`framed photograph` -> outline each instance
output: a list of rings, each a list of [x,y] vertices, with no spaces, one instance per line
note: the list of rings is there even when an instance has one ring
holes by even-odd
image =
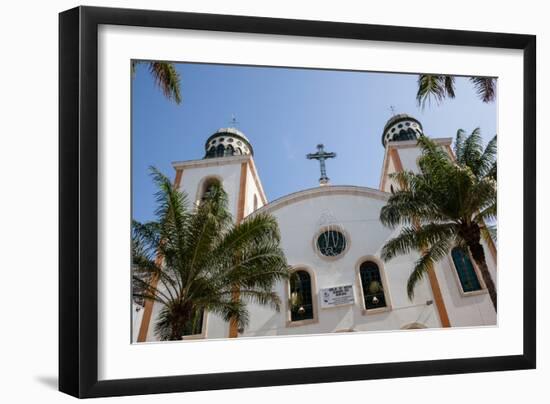
[[[79,398],[527,369],[536,365],[535,74],[536,36],[300,20],[156,11],[80,7],[60,13],[59,92],[60,155],[59,390]]]

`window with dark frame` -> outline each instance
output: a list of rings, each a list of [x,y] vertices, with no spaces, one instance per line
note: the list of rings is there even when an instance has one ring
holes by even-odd
[[[337,230],[327,230],[320,234],[317,239],[317,247],[320,253],[325,256],[330,257],[335,257],[341,254],[345,251],[347,243],[346,239],[343,233]]]
[[[203,334],[202,333],[204,317],[204,311],[202,310],[199,312],[194,312],[191,317],[186,323],[184,327],[184,332],[183,336],[190,336]]]
[[[299,321],[313,319],[313,302],[312,295],[311,276],[307,271],[301,270],[293,272],[289,280],[290,286],[290,305],[291,321]]]
[[[216,178],[210,178],[205,181],[202,192],[200,200],[201,204],[204,201],[209,197],[215,186],[220,186],[220,181]]]
[[[365,307],[368,310],[379,308],[383,308],[387,306],[384,289],[379,267],[374,261],[365,261],[360,266],[360,275]]]
[[[482,288],[474,266],[467,253],[462,248],[455,247],[451,252],[452,259],[463,291],[464,293],[481,290]]]

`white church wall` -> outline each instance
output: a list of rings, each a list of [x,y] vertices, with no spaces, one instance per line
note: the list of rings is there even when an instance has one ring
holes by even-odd
[[[283,300],[282,312],[278,313],[268,308],[250,305],[251,323],[241,336],[268,335],[288,335],[310,333],[323,333],[348,330],[367,331],[397,329],[414,322],[419,322],[429,327],[438,327],[440,323],[433,305],[425,305],[426,301],[433,299],[429,287],[425,281],[418,286],[413,303],[408,300],[405,290],[406,280],[415,258],[410,256],[402,256],[383,265],[387,281],[387,296],[392,305],[392,309],[381,313],[370,313],[364,314],[361,289],[357,269],[362,257],[369,256],[379,257],[380,249],[393,232],[378,221],[379,210],[384,204],[383,200],[353,195],[327,195],[292,203],[273,212],[279,223],[282,235],[282,245],[290,265],[296,268],[307,267],[314,273],[317,290],[334,286],[353,285],[355,300],[354,305],[329,308],[320,308],[319,296],[314,296],[318,317],[318,322],[301,326],[288,326],[289,313],[288,308],[288,282],[280,282],[275,290]],[[314,249],[314,237],[323,226],[322,216],[333,216],[336,224],[342,227],[346,234],[349,248],[341,258],[334,260],[323,259]]]
[[[133,343],[137,342],[138,332],[139,334],[139,329],[143,315],[144,311],[143,307],[139,306],[135,304],[132,304],[132,334],[131,338],[132,342]]]
[[[402,166],[405,171],[409,171],[418,172],[417,161],[421,154],[420,149],[416,147],[410,147],[408,148],[399,148],[397,149]]]
[[[282,234],[282,246],[290,265],[296,268],[307,268],[313,275],[313,297],[316,315],[314,320],[299,325],[290,322],[288,281],[280,282],[274,288],[283,301],[279,314],[270,308],[249,304],[251,315],[249,325],[239,337],[309,334],[349,331],[368,331],[397,330],[416,323],[433,329],[441,324],[427,276],[417,284],[413,301],[409,300],[406,291],[407,280],[419,254],[399,256],[386,263],[379,261],[381,248],[387,240],[396,235],[399,231],[386,228],[379,222],[379,213],[386,200],[386,194],[360,187],[335,187],[329,186],[300,192],[281,202],[277,200],[263,210],[271,213],[277,218]],[[462,294],[450,257],[434,266],[452,326],[494,325],[497,319],[489,297],[485,291],[471,295]],[[200,197],[200,189],[204,180],[210,177],[219,178],[229,197],[229,211],[236,218],[240,187],[241,165],[245,158],[226,158],[181,163],[184,169],[180,189],[189,195],[189,201],[195,203]],[[381,312],[365,311],[358,268],[365,256],[372,256],[377,260],[386,283],[385,287],[388,310]],[[345,233],[348,245],[347,251],[335,260],[320,256],[315,246],[316,236],[328,224],[339,226]],[[320,308],[319,289],[352,284],[355,301],[353,305],[327,308]],[[245,217],[254,211],[254,200],[256,196],[258,208],[262,207],[261,186],[255,181],[252,165],[248,163],[244,212]],[[230,325],[218,316],[207,313],[204,338],[228,338]],[[412,144],[396,148],[404,170],[417,171],[417,161],[421,151]],[[154,324],[161,307],[155,303],[147,340],[154,341]],[[496,278],[496,266],[489,249],[485,246],[488,264],[494,280]],[[385,169],[386,174],[395,172],[396,168],[392,159],[386,156],[388,160]],[[386,180],[383,188],[387,192],[390,188],[391,180]]]
[[[255,199],[257,202],[257,208],[263,207],[263,204],[261,196],[261,192],[255,180],[254,174],[250,163],[247,168],[247,177],[245,199],[245,206],[244,213],[245,217],[254,211],[254,205]]]
[[[235,218],[237,211],[237,205],[239,192],[241,161],[237,160],[232,164],[200,166],[196,167],[184,167],[181,182],[179,189],[187,194],[189,202],[194,204],[200,199],[199,188],[204,180],[210,177],[221,179],[223,188],[228,193],[228,209]],[[213,161],[218,159],[211,159]]]
[[[439,262],[435,267],[442,293],[447,309],[450,321],[453,327],[462,327],[476,325],[496,325],[496,312],[494,311],[490,297],[486,289],[477,292],[463,293],[451,258],[447,257]]]
[[[435,306],[433,303],[433,296],[429,282],[426,276],[416,285],[412,301],[408,297],[406,287],[409,276],[414,266],[415,262],[418,258],[418,254],[398,256],[386,263],[386,271],[389,281],[390,293],[392,300],[392,314],[395,318],[399,328],[412,323],[419,323],[432,328],[440,327],[441,323]],[[396,232],[389,237],[393,237],[398,234]]]
[[[211,313],[206,313],[206,333],[205,338],[227,338],[229,335],[229,323],[225,321],[219,316],[215,314]]]
[[[493,277],[494,280],[496,280],[498,275],[497,266],[497,262],[493,255],[493,254],[487,243],[483,239],[482,241],[482,245],[484,249],[485,257],[490,272]]]
[[[385,161],[386,167],[386,173],[388,173],[384,176],[387,178],[382,177],[382,181],[383,186],[382,190],[385,192],[390,192],[392,184],[394,187],[396,186],[395,181],[386,176],[389,174],[395,172],[395,166],[392,159],[390,157],[387,150],[386,149],[385,155],[385,159],[388,161]]]

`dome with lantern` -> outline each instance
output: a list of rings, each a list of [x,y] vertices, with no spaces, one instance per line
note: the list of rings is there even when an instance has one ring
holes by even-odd
[[[382,142],[383,146],[386,146],[388,142],[395,141],[414,140],[419,138],[423,133],[422,123],[415,118],[407,114],[397,114],[391,117],[387,122],[384,127],[382,135]]]
[[[233,127],[226,128],[220,128],[205,141],[205,158],[213,158],[233,156],[244,155],[253,155],[253,148],[245,134],[239,130]]]

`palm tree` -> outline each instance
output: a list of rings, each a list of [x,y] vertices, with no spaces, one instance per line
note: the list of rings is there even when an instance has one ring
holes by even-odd
[[[170,100],[172,100],[178,104],[182,101],[180,85],[180,76],[173,63],[154,61],[156,62],[147,62],[150,74],[152,75],[155,83],[162,91],[165,96]],[[132,60],[131,65],[132,75],[134,75],[138,64],[145,63],[137,60]]]
[[[497,215],[496,158],[496,135],[483,150],[479,128],[467,137],[463,130],[458,131],[455,142],[455,149],[456,160],[431,140],[423,135],[418,141],[422,150],[418,173],[404,171],[390,175],[398,185],[381,211],[380,218],[383,224],[390,227],[402,226],[398,236],[390,240],[384,245],[381,255],[385,262],[401,254],[406,254],[414,250],[419,251],[420,255],[408,280],[407,291],[409,298],[413,299],[415,286],[436,262],[447,256],[452,248],[457,247],[466,252],[470,252],[480,271],[495,309],[497,311],[497,294],[493,280],[488,269],[481,240],[491,238],[491,232],[484,222],[495,220]]]
[[[418,89],[416,97],[419,106],[425,107],[426,102],[431,102],[432,98],[438,103],[442,102],[446,97],[455,98],[455,77],[446,75],[435,75],[423,74],[418,76]],[[496,100],[496,79],[491,77],[485,77],[475,76],[469,78],[481,100],[486,103]]]
[[[234,320],[240,329],[246,327],[249,317],[246,302],[252,302],[269,306],[278,311],[282,300],[272,289],[276,282],[289,277],[289,268],[281,248],[278,224],[272,215],[259,213],[235,225],[227,209],[227,196],[221,185],[212,185],[201,203],[192,210],[188,209],[185,195],[174,189],[168,178],[155,169],[151,168],[152,177],[158,188],[156,196],[157,207],[155,221],[145,223],[133,222],[132,253],[133,262],[134,298],[153,300],[163,305],[154,328],[161,340],[178,340],[195,328],[204,312],[217,314],[227,321]],[[163,260],[155,260],[160,255]]]

